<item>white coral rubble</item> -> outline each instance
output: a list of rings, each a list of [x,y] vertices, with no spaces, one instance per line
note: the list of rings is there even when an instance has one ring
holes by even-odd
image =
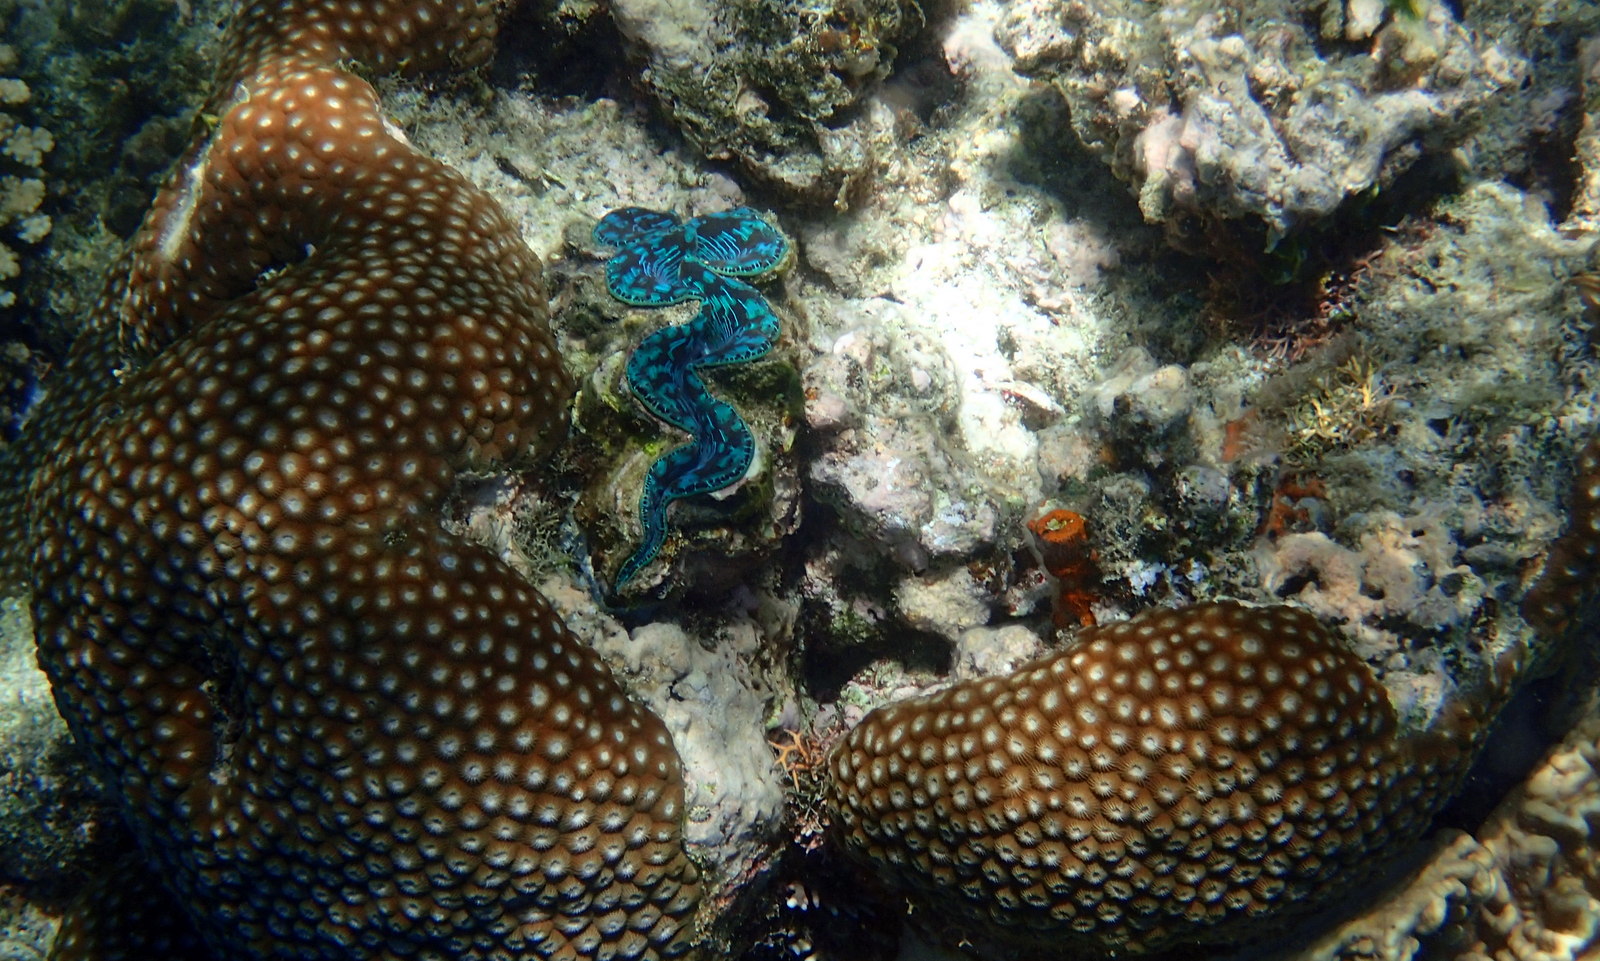
[[[45,197],[45,187],[40,175],[44,157],[55,145],[50,131],[23,123],[11,109],[26,104],[32,95],[28,87],[21,79],[0,77],[0,118],[0,166],[6,172],[0,175],[0,282],[12,280],[20,274],[21,264],[17,246],[36,244],[48,235],[52,225],[48,215],[38,212]],[[16,52],[8,45],[0,44],[0,69],[11,69],[16,63]],[[0,287],[0,307],[8,307],[15,303],[15,291]]]

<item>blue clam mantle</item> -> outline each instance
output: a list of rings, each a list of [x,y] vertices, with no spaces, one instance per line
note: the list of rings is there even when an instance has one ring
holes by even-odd
[[[632,392],[656,417],[690,434],[690,441],[657,459],[647,474],[639,505],[642,541],[615,575],[614,589],[620,589],[658,554],[666,538],[666,510],[672,501],[728,488],[745,476],[755,456],[755,438],[734,407],[712,396],[698,373],[699,369],[757,360],[771,350],[779,334],[779,320],[761,293],[740,278],[773,271],[786,259],[790,244],[781,232],[745,207],[680,221],[673,213],[627,206],[607,213],[593,229],[596,243],[621,248],[606,264],[607,286],[614,297],[634,306],[659,307],[697,298],[703,305],[688,323],[664,328],[646,337],[627,360],[626,379]]]

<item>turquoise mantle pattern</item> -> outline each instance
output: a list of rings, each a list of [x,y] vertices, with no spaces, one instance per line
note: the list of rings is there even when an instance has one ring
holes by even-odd
[[[701,369],[751,361],[768,354],[780,333],[777,316],[760,292],[740,278],[772,272],[788,258],[789,244],[783,233],[745,206],[681,222],[673,213],[627,206],[607,213],[592,232],[596,243],[621,249],[606,264],[607,287],[614,297],[633,306],[662,307],[696,298],[703,306],[689,322],[664,328],[646,337],[628,358],[626,377],[630,390],[653,415],[689,434],[691,440],[655,460],[647,474],[639,505],[642,541],[618,569],[613,588],[618,591],[656,557],[666,540],[666,509],[675,500],[725,489],[743,479],[755,457],[755,437],[736,409],[709,393],[699,373]]]

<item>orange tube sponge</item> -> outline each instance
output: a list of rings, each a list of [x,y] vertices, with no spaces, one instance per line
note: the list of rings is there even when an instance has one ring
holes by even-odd
[[[1454,787],[1472,738],[1400,737],[1389,696],[1362,661],[1310,615],[1287,607],[1250,608],[1223,601],[1144,613],[1126,622],[1083,630],[1066,649],[1002,677],[977,679],[871,712],[830,756],[830,802],[838,835],[850,854],[925,909],[917,915],[956,926],[967,938],[1058,956],[1065,947],[1089,956],[1151,952],[1183,942],[1246,942],[1288,918],[1315,910],[1362,878],[1390,845],[1417,835]]]
[[[249,6],[234,23],[211,129],[174,170],[98,305],[67,382],[82,398],[49,421],[64,433],[32,485],[31,555],[38,648],[64,718],[104,773],[146,858],[218,958],[654,958],[684,951],[699,884],[682,846],[683,788],[679,757],[661,720],[629,699],[598,657],[570,634],[542,598],[492,553],[447,534],[432,515],[460,471],[524,463],[561,432],[569,387],[548,328],[538,262],[493,200],[445,166],[419,153],[382,120],[373,88],[341,66],[347,57],[388,64],[480,58],[487,49],[491,4],[433,0],[295,1]],[[75,940],[57,949],[61,958],[114,953],[109,946]]]
[[[1053,622],[1058,629],[1095,626],[1096,620],[1092,607],[1094,589],[1100,578],[1085,518],[1074,511],[1059,509],[1051,511],[1027,523],[1028,530],[1035,536],[1045,569],[1058,580],[1058,591],[1053,610]]]

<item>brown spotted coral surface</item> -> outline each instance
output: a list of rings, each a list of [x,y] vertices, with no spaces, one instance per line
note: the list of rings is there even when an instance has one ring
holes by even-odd
[[[104,770],[152,872],[174,893],[217,958],[377,959],[646,958],[680,953],[699,888],[681,843],[682,771],[668,733],[495,555],[443,532],[434,511],[460,471],[522,464],[560,431],[569,386],[548,331],[538,262],[490,198],[384,126],[372,88],[340,66],[348,56],[390,63],[486,50],[489,4],[300,1],[249,7],[235,23],[212,128],[174,171],[99,305],[70,383],[115,385],[55,414],[65,433],[33,483],[31,543],[39,656],[74,734]],[[56,955],[74,958],[90,950],[69,938]]]
[[[1052,954],[1065,949],[1141,953],[1182,943],[1249,941],[1288,916],[1315,907],[1366,871],[1377,852],[1418,832],[1451,788],[1465,747],[1442,738],[1400,739],[1389,698],[1364,663],[1308,614],[1290,608],[1214,603],[1145,613],[1126,622],[1083,630],[1067,649],[1003,677],[963,682],[944,691],[877,709],[850,732],[830,758],[834,823],[847,851],[921,906],[916,915],[970,937]]]

